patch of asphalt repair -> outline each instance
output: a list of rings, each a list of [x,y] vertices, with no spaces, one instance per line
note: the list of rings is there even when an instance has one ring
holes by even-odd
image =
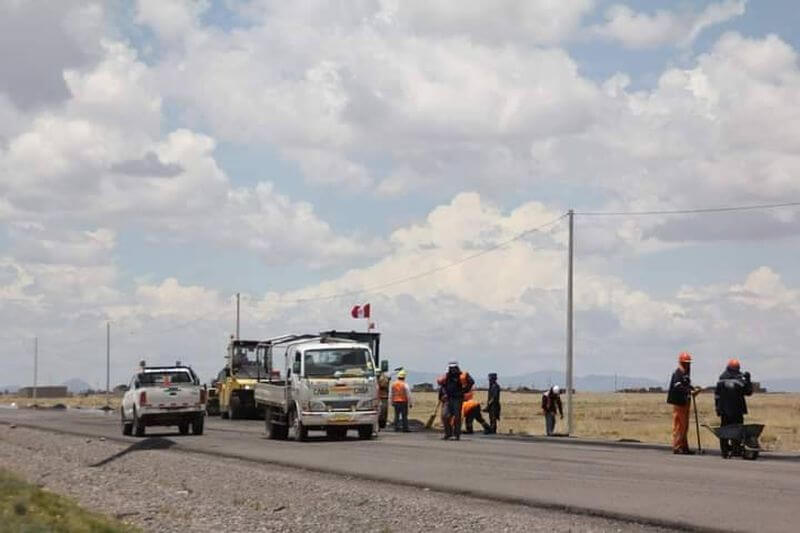
[[[610,519],[556,508],[516,504],[438,490],[434,487],[416,487],[346,475],[321,472],[176,448],[170,438],[145,439],[133,444],[129,441],[76,435],[66,432],[0,425],[0,465],[50,490],[69,495],[86,507],[118,518],[148,531],[202,531],[240,529],[259,531],[547,531],[559,529],[586,531],[661,531],[674,528],[676,524],[665,524],[661,528],[635,521]]]

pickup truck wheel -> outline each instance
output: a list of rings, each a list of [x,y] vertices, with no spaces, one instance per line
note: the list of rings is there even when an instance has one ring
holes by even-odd
[[[192,421],[191,425],[193,434],[198,436],[203,434],[204,428],[204,418],[202,414],[200,414]]]
[[[182,435],[187,435],[189,431],[189,422],[187,421],[183,421],[185,422],[180,422],[178,425],[179,433]]]
[[[364,425],[359,426],[358,430],[359,440],[368,440],[372,439],[373,435],[373,425]]]
[[[296,441],[301,442],[307,440],[308,434],[308,430],[305,428],[294,410],[291,410],[289,417],[289,423],[293,431],[293,436]]]
[[[122,432],[123,435],[128,436],[132,435],[133,429],[133,424],[130,422],[126,422],[124,415],[124,410],[120,409]]]
[[[137,437],[141,437],[145,436],[145,425],[139,417],[134,406],[132,428],[133,432]]]

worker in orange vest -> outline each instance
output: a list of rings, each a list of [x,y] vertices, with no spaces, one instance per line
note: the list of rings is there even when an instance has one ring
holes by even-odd
[[[480,402],[474,398],[474,392],[471,391],[464,395],[464,401],[462,405],[462,418],[464,421],[465,429],[464,433],[469,434],[474,434],[473,425],[474,421],[476,421],[484,428],[484,434],[490,434],[491,430],[490,427],[483,418],[481,414],[481,409]]]
[[[397,380],[392,384],[391,389],[390,400],[394,408],[395,417],[394,418],[394,428],[395,432],[403,431],[404,432],[409,432],[408,417],[408,412],[411,405],[411,392],[409,387],[405,380],[407,375],[406,370],[400,370],[397,375]]]

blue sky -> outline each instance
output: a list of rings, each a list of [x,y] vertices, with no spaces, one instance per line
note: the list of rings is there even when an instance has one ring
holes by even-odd
[[[31,5],[8,8],[0,48],[31,50],[24,63],[5,53],[0,63],[0,252],[2,313],[10,338],[56,337],[68,340],[53,359],[55,374],[68,367],[91,376],[98,372],[74,342],[110,319],[121,332],[117,376],[145,352],[157,357],[188,350],[204,373],[215,374],[230,321],[231,296],[244,293],[248,328],[256,335],[354,325],[347,317],[349,306],[372,299],[392,357],[417,370],[434,371],[443,357],[460,356],[477,370],[516,373],[557,367],[563,348],[565,226],[562,222],[484,256],[399,285],[394,281],[447,265],[553,219],[567,210],[662,210],[799,201],[800,39],[800,15],[790,2],[722,0],[699,2],[636,1],[514,2],[385,2],[296,4],[280,2],[103,2],[70,0],[51,12]],[[765,375],[800,375],[791,342],[800,309],[797,208],[699,217],[580,218],[576,222],[576,291],[585,348],[578,373],[602,373],[623,360],[631,372],[656,378],[672,365],[672,352],[695,348],[708,356],[698,370],[712,376],[718,359],[733,352],[750,355],[754,369]],[[0,370],[12,375],[29,371],[11,345],[0,349]],[[34,44],[25,28],[33,24],[50,29]],[[385,289],[328,299],[322,297],[385,285]]]

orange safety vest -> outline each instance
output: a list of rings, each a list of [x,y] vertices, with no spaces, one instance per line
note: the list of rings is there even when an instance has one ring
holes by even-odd
[[[408,403],[408,397],[406,391],[406,386],[405,381],[400,380],[393,382],[392,389],[392,403]]]
[[[466,418],[467,414],[473,409],[480,406],[480,403],[476,400],[470,399],[462,403],[462,418]]]

